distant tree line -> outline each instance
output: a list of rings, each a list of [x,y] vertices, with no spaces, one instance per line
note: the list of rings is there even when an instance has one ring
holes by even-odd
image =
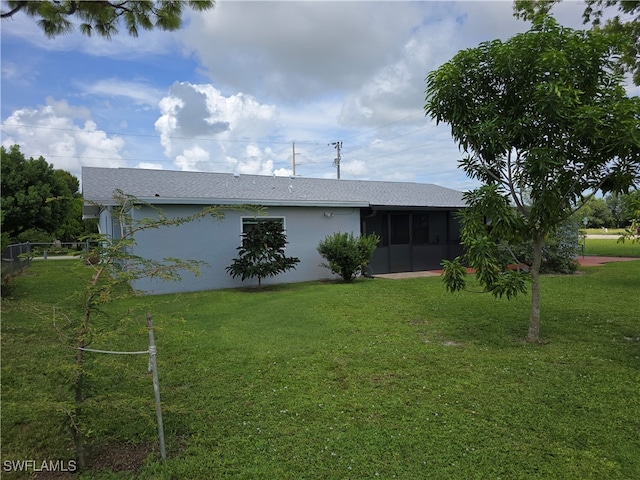
[[[87,222],[82,220],[83,199],[79,189],[79,180],[69,172],[61,169],[56,169],[41,156],[37,158],[26,158],[17,144],[8,148],[0,147],[1,182],[0,217],[2,236],[2,250],[12,243],[27,242],[50,242],[54,240],[65,242],[73,242],[86,235],[97,231],[96,222]]]
[[[576,214],[582,224],[585,217],[587,220],[586,228],[623,228],[629,226],[637,216],[640,209],[640,191],[636,190],[627,194],[618,195],[614,194],[609,194],[602,198],[591,198]]]

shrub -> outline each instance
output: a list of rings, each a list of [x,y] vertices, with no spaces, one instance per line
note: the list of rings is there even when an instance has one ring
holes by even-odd
[[[338,232],[328,236],[318,245],[317,250],[324,259],[329,263],[321,265],[330,269],[332,273],[339,275],[346,282],[351,282],[368,265],[380,239],[376,234],[366,235],[355,237],[350,233],[342,233]]]
[[[9,273],[2,272],[1,276],[0,287],[0,295],[3,299],[11,296],[15,290],[15,286],[14,279],[16,275],[13,273],[7,272]]]
[[[580,255],[579,232],[579,224],[575,217],[564,222],[553,234],[546,238],[542,251],[542,261],[540,273],[554,273],[565,274],[574,273],[578,267],[578,263],[576,259]],[[526,264],[530,265],[532,261],[532,242],[527,242],[513,249],[516,257]]]

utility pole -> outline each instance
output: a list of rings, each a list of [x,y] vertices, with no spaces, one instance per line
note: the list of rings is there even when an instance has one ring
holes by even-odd
[[[295,155],[296,157],[295,148],[295,142],[292,142],[293,149],[292,154],[293,171],[293,175],[295,178],[296,174],[296,162]]]
[[[336,141],[338,142],[333,142],[328,145],[333,146],[336,148],[337,154],[336,158],[334,160],[334,164],[337,168],[337,179],[340,179],[340,170],[341,152],[342,142],[340,141]]]

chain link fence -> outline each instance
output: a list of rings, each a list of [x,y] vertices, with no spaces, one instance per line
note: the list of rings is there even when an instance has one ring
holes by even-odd
[[[28,242],[24,243],[10,245],[2,252],[1,267],[1,272],[2,278],[13,275],[14,274],[29,266],[31,260],[32,244]]]

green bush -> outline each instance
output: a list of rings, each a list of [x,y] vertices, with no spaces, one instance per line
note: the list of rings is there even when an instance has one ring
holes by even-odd
[[[0,295],[3,299],[11,296],[15,290],[15,284],[14,282],[15,274],[8,272],[6,273],[3,271],[0,278]]]
[[[579,224],[576,218],[572,218],[559,226],[555,233],[546,238],[542,251],[542,260],[540,273],[549,274],[553,273],[560,274],[567,274],[574,273],[578,267],[578,263],[576,259],[581,252],[581,248],[579,240]],[[512,248],[513,253],[522,262],[531,266],[533,259],[532,253],[533,247],[531,241]]]
[[[346,282],[351,282],[368,265],[380,239],[376,234],[366,235],[355,237],[350,233],[342,233],[338,232],[328,236],[318,245],[317,250],[324,259],[329,263],[321,265],[330,269],[332,273],[339,275]]]

